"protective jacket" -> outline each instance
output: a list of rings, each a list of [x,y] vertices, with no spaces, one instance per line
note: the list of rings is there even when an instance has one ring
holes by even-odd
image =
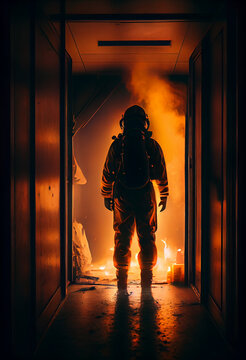
[[[114,188],[117,187],[117,179],[119,178],[119,174],[121,162],[121,157],[122,135],[120,134],[113,142],[111,145],[107,155],[103,170],[101,192],[102,196],[106,198],[116,197],[115,194]],[[150,137],[151,133],[146,131],[146,147],[149,158],[150,170],[150,180],[155,180],[158,186],[161,198],[163,197],[167,197],[169,193],[168,187],[168,183],[166,167],[164,156],[161,148],[159,144],[155,140]]]
[[[157,250],[155,242],[155,234],[157,227],[157,209],[154,189],[151,180],[155,180],[159,188],[161,198],[168,196],[168,182],[165,162],[162,150],[158,143],[150,137],[150,132],[145,131],[145,148],[148,155],[150,181],[143,187],[136,189],[130,189],[125,187],[121,180],[122,158],[122,143],[124,134],[119,136],[112,143],[108,152],[103,171],[101,193],[106,198],[114,198],[114,220],[113,225],[115,233],[114,239],[115,243],[113,259],[114,265],[117,269],[127,271],[130,265],[131,259],[131,242],[136,227],[140,249],[138,259],[141,271],[151,271],[155,265],[157,260]]]

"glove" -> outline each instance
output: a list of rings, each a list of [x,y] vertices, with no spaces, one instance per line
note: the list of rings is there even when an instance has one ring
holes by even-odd
[[[113,198],[104,198],[104,204],[105,206],[108,210],[113,211],[114,209],[114,202]]]
[[[160,208],[161,206],[160,212],[164,211],[166,207],[167,199],[167,197],[163,197],[158,205]]]

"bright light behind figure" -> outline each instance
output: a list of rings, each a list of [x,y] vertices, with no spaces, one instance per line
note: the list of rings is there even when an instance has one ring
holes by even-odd
[[[112,225],[112,214],[103,208],[103,200],[100,194],[101,173],[107,152],[111,142],[111,136],[119,134],[119,121],[124,110],[131,105],[138,104],[144,108],[149,117],[150,123],[150,129],[153,133],[153,137],[162,147],[166,163],[170,194],[168,198],[166,210],[160,213],[158,209],[158,228],[156,234],[156,242],[158,253],[158,260],[154,270],[154,280],[160,281],[166,281],[169,273],[172,269],[172,264],[176,263],[178,253],[183,256],[184,252],[185,220],[185,183],[184,179],[185,173],[185,130],[186,86],[169,82],[158,74],[143,66],[137,65],[130,72],[126,83],[129,96],[129,100],[124,99],[124,107],[118,114],[113,107],[120,109],[121,103],[118,97],[117,104],[114,99],[102,109],[98,117],[81,130],[80,143],[77,144],[77,153],[82,165],[84,164],[88,182],[83,188],[83,197],[81,194],[81,203],[83,207],[83,217],[81,222],[85,221],[86,234],[91,249],[93,266],[91,268],[91,275],[99,276],[100,278],[115,279],[115,269],[113,265],[114,237]],[[138,240],[135,232],[131,248],[132,257],[129,272],[129,280],[133,282],[140,279],[140,271],[137,258],[139,251]],[[156,193],[157,205],[159,202],[159,191],[154,183]]]
[[[165,79],[145,66],[141,65],[136,65],[132,71],[128,83],[128,87],[133,96],[133,102],[142,106],[145,110],[149,117],[150,123],[150,129],[153,133],[153,137],[161,146],[163,150],[166,163],[170,195],[167,202],[167,207],[165,211],[161,213],[158,212],[158,228],[156,234],[156,241],[158,252],[158,261],[154,271],[155,276],[159,279],[167,278],[168,267],[176,261],[177,249],[184,249],[185,221],[185,128],[186,88],[183,84],[182,86],[170,82]],[[159,192],[155,185],[157,204],[159,201]]]

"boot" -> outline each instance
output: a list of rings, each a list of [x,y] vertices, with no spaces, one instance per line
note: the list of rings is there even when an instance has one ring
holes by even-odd
[[[141,287],[144,288],[151,288],[152,280],[152,270],[147,269],[143,269],[142,271],[141,269]]]
[[[118,290],[127,290],[127,284],[128,270],[126,269],[117,269],[116,272],[117,282],[117,286]]]

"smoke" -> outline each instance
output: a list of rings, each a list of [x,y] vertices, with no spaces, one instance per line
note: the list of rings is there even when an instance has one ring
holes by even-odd
[[[186,101],[185,97],[186,91],[185,85],[178,85],[173,83],[162,77],[157,73],[143,65],[136,65],[129,75],[127,83],[128,89],[132,95],[132,104],[137,104],[143,107],[148,115],[150,120],[150,129],[153,133],[153,138],[158,141],[162,148],[166,162],[170,194],[165,212],[160,214],[158,219],[159,229],[157,233],[157,247],[160,240],[165,238],[170,247],[176,248],[184,248],[184,238],[185,190],[185,112]],[[158,190],[156,193],[158,199]]]
[[[76,158],[86,177],[87,183],[82,186],[75,185],[75,213],[77,221],[82,223],[85,229],[92,255],[94,266],[103,264],[114,272],[112,257],[112,249],[114,245],[114,234],[112,224],[112,214],[104,208],[102,196],[100,195],[101,173],[108,149],[112,141],[111,135],[116,135],[120,131],[119,122],[121,116],[130,105],[138,104],[144,108],[150,119],[150,129],[153,133],[153,137],[161,145],[166,161],[170,195],[167,204],[167,209],[163,212],[158,214],[158,229],[156,235],[156,240],[159,258],[164,258],[164,244],[162,240],[165,240],[168,247],[165,251],[174,260],[178,248],[184,249],[185,223],[185,184],[184,180],[185,142],[185,125],[186,87],[169,81],[150,69],[142,66],[136,65],[128,75],[126,82],[127,89],[122,85],[95,116],[92,121],[75,136],[74,141]],[[135,257],[139,250],[138,242],[135,234],[132,245],[132,260],[136,262]],[[157,201],[159,201],[158,192],[156,188]]]

